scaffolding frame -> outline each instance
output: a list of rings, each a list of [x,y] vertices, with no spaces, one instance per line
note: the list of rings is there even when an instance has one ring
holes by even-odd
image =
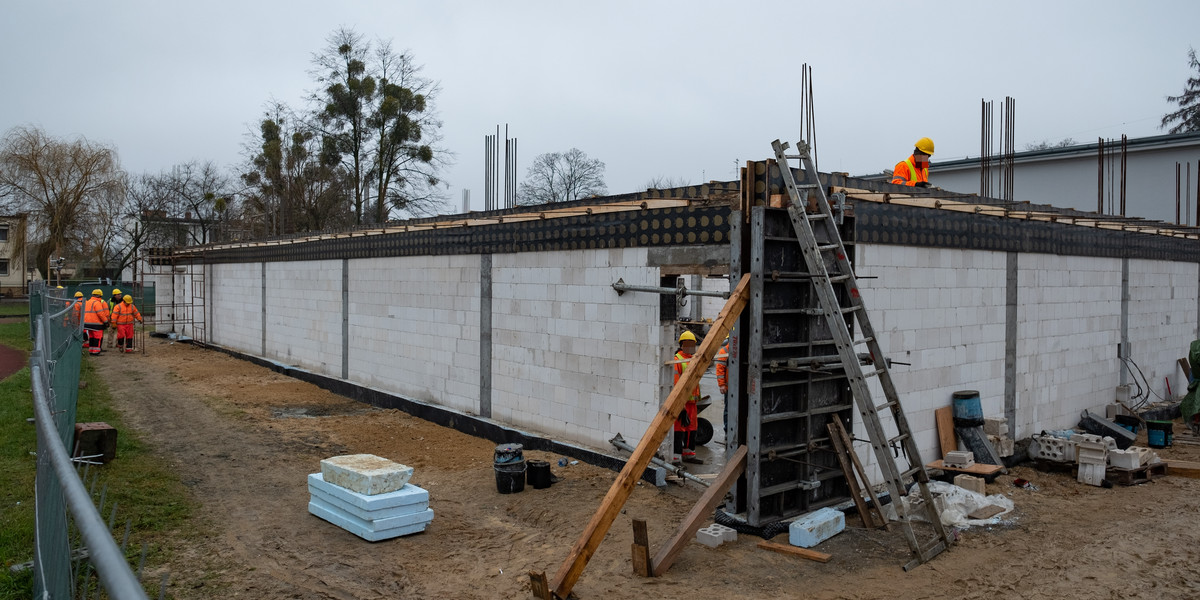
[[[178,254],[174,248],[149,248],[147,252],[145,263],[140,275],[140,284],[143,290],[148,279],[154,282],[156,290],[154,308],[155,333],[175,336],[179,340],[190,341],[202,347],[206,346],[208,341],[208,320],[206,316],[207,268],[203,253],[190,253],[185,256]],[[169,281],[169,286],[163,284]]]

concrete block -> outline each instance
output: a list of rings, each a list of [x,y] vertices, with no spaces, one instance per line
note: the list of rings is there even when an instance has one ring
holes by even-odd
[[[1101,486],[1105,475],[1106,468],[1106,464],[1080,464],[1078,468],[1077,481],[1090,485],[1097,486]]]
[[[413,468],[370,454],[356,454],[329,458],[321,461],[321,472],[324,481],[361,494],[370,495],[392,492],[403,488],[413,474]]]
[[[732,542],[737,540],[737,532],[735,529],[719,524],[713,524],[711,527],[722,534],[723,542]]]
[[[344,512],[318,499],[312,499],[309,504],[309,512],[368,541],[378,541],[420,532],[433,520],[433,511],[429,509],[418,513],[371,521],[364,520]]]
[[[1051,435],[1033,435],[1032,439],[1034,443],[1029,446],[1030,457],[1035,460],[1046,460],[1071,463],[1075,461],[1075,440],[1059,438]]]
[[[696,534],[696,541],[710,548],[715,548],[721,545],[725,541],[723,532],[713,528],[721,526],[715,524],[699,529]]]
[[[1015,451],[1015,441],[1005,436],[1004,437],[992,435],[989,435],[988,438],[998,454],[1002,458],[1006,458],[1012,456]]]
[[[975,464],[973,452],[967,451],[959,451],[957,450],[947,453],[943,461],[946,466],[957,468],[968,468]]]
[[[985,479],[967,474],[960,474],[955,476],[954,483],[957,486],[982,495],[986,495]]]
[[[985,417],[984,422],[984,429],[986,435],[993,436],[1007,436],[1009,432],[1007,418],[1001,417]]]
[[[1076,460],[1078,464],[1083,465],[1087,464],[1096,465],[1106,465],[1108,461],[1108,448],[1103,445],[1084,442],[1077,445],[1076,454]]]
[[[789,527],[789,543],[795,546],[806,548],[811,548],[823,541],[830,538],[844,530],[845,526],[845,517],[842,512],[832,508],[826,507],[802,517],[792,522]]]
[[[1141,454],[1132,447],[1130,449],[1124,450],[1117,450],[1109,452],[1108,456],[1109,464],[1114,467],[1125,469],[1134,469],[1141,466]]]

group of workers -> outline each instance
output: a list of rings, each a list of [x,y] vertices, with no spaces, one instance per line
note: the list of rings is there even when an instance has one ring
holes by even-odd
[[[112,327],[116,332],[116,345],[118,352],[129,353],[134,352],[133,345],[134,323],[144,323],[141,313],[133,303],[132,295],[122,293],[120,289],[112,289],[111,306],[103,298],[104,292],[100,289],[94,289],[90,297],[84,301],[82,292],[76,292],[74,296],[73,324],[78,324],[82,318],[83,327],[87,335],[87,349],[89,354],[97,355],[103,352],[103,339],[105,330]]]
[[[698,403],[701,398],[699,384],[692,391],[682,411],[674,424],[674,433],[672,463],[684,462],[701,463],[696,457],[695,438],[698,427]],[[934,152],[934,143],[929,137],[923,137],[916,142],[912,153],[908,158],[898,163],[893,170],[891,183],[913,187],[929,187],[929,161]],[[679,383],[696,351],[697,337],[690,331],[684,331],[679,338],[679,347],[674,357],[674,384]],[[729,340],[728,335],[714,358],[716,376],[719,390],[725,401],[725,420],[728,420],[728,346]]]

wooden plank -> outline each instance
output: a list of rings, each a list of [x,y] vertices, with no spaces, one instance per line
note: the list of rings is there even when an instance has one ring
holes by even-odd
[[[633,521],[634,542],[631,549],[632,553],[632,561],[634,573],[642,577],[649,577],[653,575],[649,553],[649,544],[648,539],[647,524],[645,520],[635,519]]]
[[[1001,465],[992,465],[980,463],[976,463],[970,467],[965,469],[946,466],[941,458],[940,459],[929,463],[925,467],[948,471],[973,474],[973,475],[990,476],[1000,472],[1004,467]]]
[[[955,434],[953,419],[952,406],[947,406],[934,411],[942,459],[950,452],[958,450]]]
[[[987,519],[1004,511],[1002,507],[992,505],[988,505],[980,508],[972,512],[968,513],[967,517],[971,519],[980,520]]]
[[[544,572],[534,571],[529,571],[532,595],[540,600],[555,600],[551,593],[547,578]]]
[[[674,386],[629,459],[554,577],[552,590],[560,598],[566,598],[631,493],[635,485],[669,431],[716,354],[726,335],[733,326],[747,301],[750,278],[748,274],[743,276],[697,350],[692,362]]]
[[[1187,357],[1183,357],[1178,359],[1178,363],[1183,372],[1190,383],[1192,377],[1192,372],[1190,362]]]
[[[702,523],[712,515],[716,507],[724,498],[727,491],[739,478],[746,466],[747,449],[744,445],[739,447],[727,462],[717,479],[709,486],[696,504],[683,520],[676,532],[657,552],[652,563],[654,576],[659,577],[666,573],[678,556],[700,528]]]
[[[1173,460],[1167,461],[1167,470],[1166,474],[1168,475],[1200,479],[1200,462]]]
[[[863,501],[861,491],[858,484],[858,480],[847,455],[848,449],[842,436],[844,429],[839,430],[840,421],[835,419],[826,426],[830,436],[830,440],[834,447],[836,457],[841,467],[857,511],[864,528],[874,528],[874,515],[868,512],[867,504]]]
[[[770,550],[779,553],[799,556],[817,562],[826,563],[831,559],[832,555],[803,548],[766,541],[766,539],[758,542],[757,546],[762,549]]]

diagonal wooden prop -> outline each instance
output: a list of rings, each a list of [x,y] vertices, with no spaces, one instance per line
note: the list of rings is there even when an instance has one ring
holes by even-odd
[[[632,492],[633,488],[685,405],[688,398],[714,357],[747,302],[750,278],[748,274],[743,276],[699,347],[688,367],[678,381],[603,500],[556,574],[548,590],[539,585],[539,581],[545,581],[545,573],[531,573],[531,585],[535,596],[546,599],[550,592],[559,598],[566,598]]]

